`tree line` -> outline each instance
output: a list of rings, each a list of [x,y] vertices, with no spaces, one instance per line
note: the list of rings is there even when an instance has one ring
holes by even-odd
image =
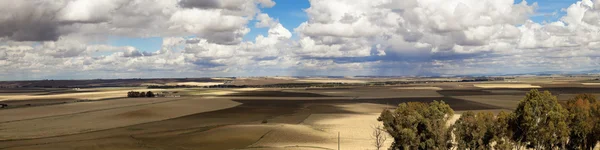
[[[454,114],[450,106],[442,101],[435,101],[430,103],[410,102],[401,104],[394,110],[384,110],[378,119],[383,123],[383,128],[394,139],[390,149],[410,150],[415,149],[468,149],[478,150],[483,149],[498,149],[502,150],[509,149],[593,149],[600,140],[600,104],[592,94],[580,94],[568,100],[566,104],[559,104],[557,98],[547,91],[543,92],[534,89],[527,93],[513,112],[500,112],[496,115],[490,112],[466,112],[451,126],[448,122]]]
[[[127,97],[133,98],[138,97],[138,98],[141,97],[156,97],[156,96],[152,91],[144,92],[130,91],[129,93],[128,91]]]

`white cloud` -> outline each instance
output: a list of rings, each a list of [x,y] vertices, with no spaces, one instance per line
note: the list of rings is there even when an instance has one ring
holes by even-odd
[[[110,14],[112,10],[116,9],[117,6],[122,2],[119,0],[75,0],[69,2],[58,14],[59,19],[64,21],[83,22],[101,22],[106,21],[110,18]]]
[[[310,0],[311,6],[305,10],[309,19],[294,29],[294,35],[280,23],[278,19],[261,12],[261,8],[277,7],[273,0],[138,0],[134,1],[114,0],[42,0],[14,1],[2,0],[0,4],[0,72],[12,72],[19,69],[21,74],[37,72],[32,78],[38,78],[44,75],[68,76],[82,70],[100,75],[114,75],[120,77],[132,77],[148,75],[144,72],[173,72],[173,76],[181,77],[187,74],[236,76],[255,75],[384,75],[487,73],[519,72],[549,70],[577,70],[597,68],[600,56],[600,2],[588,0],[579,1],[564,9],[567,14],[558,21],[547,23],[537,23],[529,20],[538,5],[525,2],[515,4],[513,0],[372,0],[368,1],[346,0]],[[105,41],[116,36],[136,38],[163,37],[162,47],[156,52],[143,51],[131,46],[111,46]],[[267,35],[258,35],[251,41],[243,41],[252,28],[268,28]],[[18,76],[10,73],[0,74],[0,80]],[[464,70],[476,70],[471,73]]]

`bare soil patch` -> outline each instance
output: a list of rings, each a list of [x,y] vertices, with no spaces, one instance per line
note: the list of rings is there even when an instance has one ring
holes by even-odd
[[[505,109],[511,109],[511,110],[517,107],[519,102],[525,97],[522,95],[477,95],[475,96],[456,96],[453,98],[461,99],[474,102],[486,104],[496,106]]]
[[[15,108],[27,107],[40,106],[52,105],[61,104],[65,104],[75,102],[79,101],[77,100],[79,99],[69,98],[65,98],[61,99],[45,99],[25,100],[14,100],[0,101],[1,104],[4,104],[8,106],[2,109]]]
[[[295,92],[275,91],[250,91],[252,92],[245,91],[241,91],[243,92],[228,94],[223,96],[247,97],[333,97],[331,96],[324,95],[312,93]]]

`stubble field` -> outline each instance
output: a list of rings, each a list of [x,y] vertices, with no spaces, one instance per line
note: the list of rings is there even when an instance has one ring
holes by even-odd
[[[130,90],[149,91],[141,88],[103,90],[95,89],[86,89],[82,92],[38,89],[4,90],[0,96],[4,98],[0,103],[19,106],[0,109],[0,149],[203,149],[337,149],[339,132],[341,149],[373,149],[371,133],[373,126],[380,124],[377,120],[379,113],[385,109],[392,109],[400,103],[407,102],[430,102],[434,100],[442,100],[447,103],[459,114],[467,110],[482,111],[511,111],[532,87],[477,87],[476,83],[435,83],[397,86],[381,86],[373,87],[365,86],[334,88],[293,88],[203,89],[199,88],[183,89],[167,89],[181,93],[181,97],[163,98],[120,98]],[[561,101],[579,93],[593,93],[600,94],[600,87],[596,86],[578,84],[550,85],[535,83],[536,89],[552,91]],[[96,99],[85,97],[97,94],[101,97]],[[388,137],[387,146],[392,141]],[[41,93],[47,97],[38,97]],[[102,96],[119,96],[109,98]]]

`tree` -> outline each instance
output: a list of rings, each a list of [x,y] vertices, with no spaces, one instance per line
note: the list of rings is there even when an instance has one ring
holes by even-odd
[[[149,91],[145,93],[147,94],[144,96],[149,97],[155,97],[155,94],[153,92]]]
[[[431,103],[409,102],[400,104],[394,111],[384,110],[378,119],[378,120],[383,122],[384,128],[394,139],[391,149],[449,149],[451,145],[449,145],[450,141],[450,133],[445,123],[453,116],[454,112],[447,104],[442,101],[435,101]]]
[[[571,130],[569,139],[568,149],[592,149],[596,144],[599,138],[594,135],[594,129],[598,121],[598,116],[593,113],[594,103],[597,103],[595,96],[590,94],[580,94],[575,97],[571,99],[567,102],[567,109],[569,112],[569,120],[570,122],[569,127]]]
[[[564,149],[568,140],[569,132],[568,123],[566,122],[568,115],[568,111],[562,108],[562,106],[558,104],[556,97],[551,94],[550,92],[546,91],[542,93],[535,89],[534,89],[527,93],[525,98],[521,100],[518,106],[514,112],[514,116],[510,122],[511,129],[514,134],[512,139],[517,142],[519,146],[524,145],[531,148],[540,149],[553,149],[560,148]]]
[[[571,102],[575,102],[575,101],[580,99],[583,100],[587,101],[592,104],[596,103],[597,101],[596,96],[592,94],[579,94],[577,95],[573,98],[568,101]]]
[[[493,114],[489,112],[480,112],[476,114],[470,111],[462,114],[455,124],[452,126],[454,134],[456,138],[457,145],[457,149],[477,149],[475,150],[484,149],[492,149],[491,143],[494,138],[494,131],[495,119]]]
[[[374,140],[373,145],[374,146],[376,147],[376,150],[381,150],[381,149],[384,145],[385,141],[387,140],[387,136],[384,134],[386,134],[384,128],[380,125],[373,127],[373,131],[372,136]]]
[[[588,140],[586,147],[586,149],[590,149],[595,147],[596,145],[600,140],[600,102],[596,101],[593,105],[592,103],[591,112],[591,114],[595,120],[594,127],[592,128],[592,132],[591,136],[588,136]]]
[[[494,138],[491,140],[495,143],[494,148],[494,149],[499,150],[508,150],[513,149],[514,144],[511,140],[512,133],[510,129],[509,128],[509,122],[513,116],[511,113],[507,113],[503,111],[501,111],[497,115],[493,129],[494,133]]]
[[[131,91],[129,92],[128,93],[128,97],[140,97],[140,92]]]

